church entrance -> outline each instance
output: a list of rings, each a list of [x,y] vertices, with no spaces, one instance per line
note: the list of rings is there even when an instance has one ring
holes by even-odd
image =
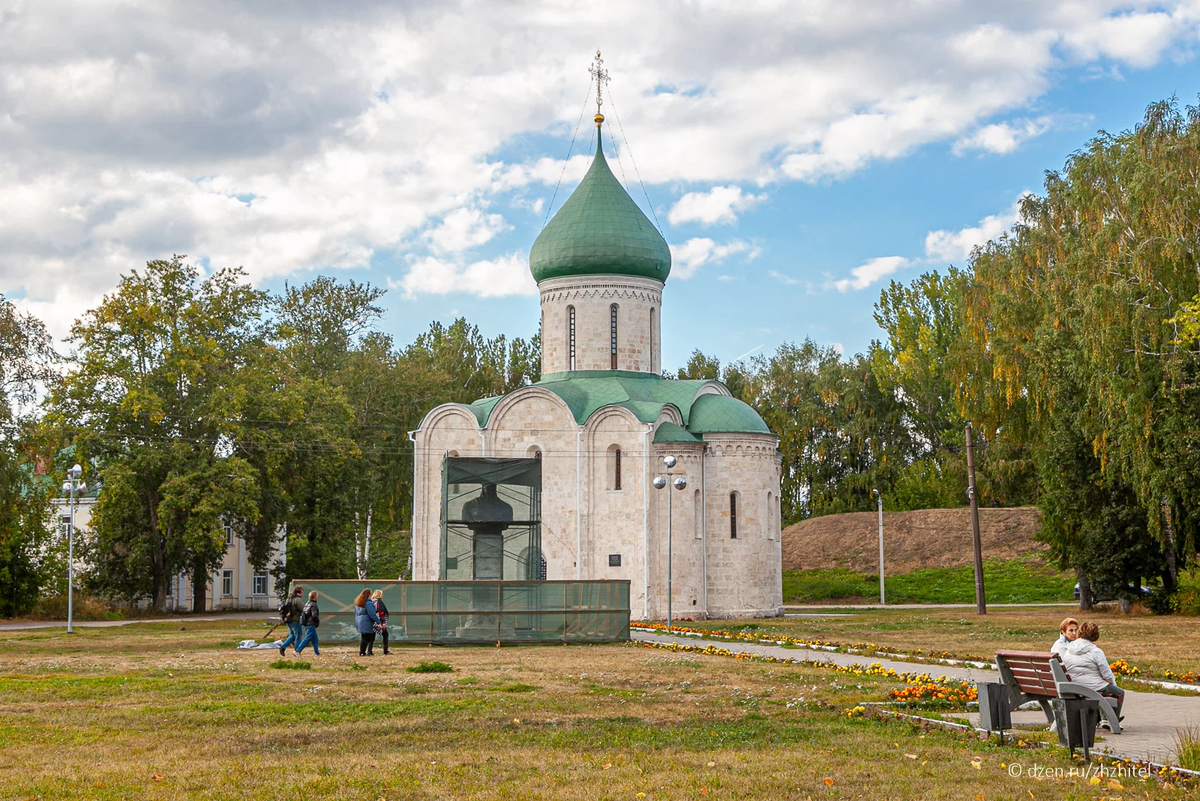
[[[536,458],[519,459],[448,457],[443,460],[443,482],[441,524],[440,580],[505,581],[537,580],[542,577],[541,528],[541,460]]]

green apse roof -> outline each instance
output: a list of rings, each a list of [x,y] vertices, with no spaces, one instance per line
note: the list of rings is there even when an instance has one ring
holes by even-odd
[[[754,433],[770,434],[769,428],[753,408],[744,402],[728,396],[710,394],[702,396],[692,405],[688,428],[692,433],[725,432]]]
[[[652,423],[658,420],[663,408],[669,404],[678,410],[684,422],[684,429],[664,422],[657,428],[655,441],[685,442],[698,440],[693,434],[706,432],[753,433],[770,433],[765,423],[751,407],[725,395],[699,394],[704,387],[718,382],[703,380],[667,380],[653,374],[627,371],[596,370],[548,374],[533,386],[553,392],[566,403],[578,424],[582,425],[597,411],[606,406],[619,406],[628,410],[641,422]],[[469,406],[481,426],[485,426],[495,405],[502,399],[498,396],[479,400]],[[660,434],[672,439],[660,440]],[[662,434],[667,425],[673,426]]]
[[[604,274],[646,277],[665,282],[671,269],[671,255],[666,242],[611,172],[604,155],[598,126],[596,152],[588,172],[576,189],[535,240],[530,252],[530,269],[537,282],[557,277]]]

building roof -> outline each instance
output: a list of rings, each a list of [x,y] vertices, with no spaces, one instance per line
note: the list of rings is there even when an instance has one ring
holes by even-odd
[[[605,370],[550,373],[533,386],[552,392],[565,402],[577,423],[582,425],[598,410],[609,405],[628,409],[640,422],[655,423],[668,404],[679,412],[685,426],[676,432],[670,430],[662,436],[678,437],[682,434],[689,438],[658,440],[656,431],[656,441],[696,441],[692,434],[708,432],[751,433],[770,433],[765,423],[751,407],[724,394],[724,386],[715,380],[668,380],[651,373]],[[481,426],[486,426],[493,409],[503,397],[497,396],[476,401],[468,406]],[[719,387],[722,394],[700,393],[708,386]],[[659,425],[660,432],[668,423]]]
[[[530,269],[537,282],[559,277],[583,275],[617,275],[646,277],[665,282],[671,269],[671,254],[664,239],[614,176],[606,161],[602,147],[601,130],[597,125],[596,153],[590,168],[575,190],[538,236],[530,251]]]
[[[699,443],[703,441],[699,438],[694,436],[681,427],[668,421],[660,424],[656,430],[653,440],[654,443]]]
[[[762,419],[752,407],[737,399],[722,395],[705,395],[698,398],[692,406],[688,429],[694,433],[722,433],[729,432],[770,434],[770,430]]]

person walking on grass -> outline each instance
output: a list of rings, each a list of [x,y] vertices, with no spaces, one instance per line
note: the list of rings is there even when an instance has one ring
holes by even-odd
[[[372,595],[372,602],[374,605],[378,621],[373,627],[374,632],[382,638],[383,655],[390,655],[387,623],[388,615],[388,610],[382,599],[383,591],[377,588]]]
[[[279,610],[281,621],[287,625],[290,634],[279,647],[280,655],[285,657],[287,645],[292,645],[294,650],[301,640],[303,634],[300,621],[304,605],[302,586],[297,585],[294,589],[292,596],[286,600]]]
[[[373,647],[375,636],[374,625],[379,621],[371,597],[372,591],[366,587],[355,599],[355,628],[360,634],[360,656],[373,656]]]
[[[309,599],[303,608],[300,621],[305,633],[303,639],[295,649],[295,654],[299,655],[306,646],[311,643],[314,655],[320,656],[317,628],[320,624],[319,611],[317,603],[318,593],[312,590],[309,594]]]
[[[1095,643],[1100,639],[1100,631],[1096,624],[1086,621],[1079,626],[1077,639],[1068,646],[1063,661],[1072,681],[1094,690],[1104,695],[1115,697],[1117,701],[1116,711],[1118,720],[1122,720],[1121,711],[1126,692],[1116,684],[1115,678],[1104,652]],[[1107,725],[1106,719],[1101,725]]]
[[[1059,656],[1060,660],[1065,659],[1068,646],[1078,638],[1079,623],[1076,619],[1068,617],[1061,622],[1060,627],[1060,637],[1052,644],[1050,652]]]

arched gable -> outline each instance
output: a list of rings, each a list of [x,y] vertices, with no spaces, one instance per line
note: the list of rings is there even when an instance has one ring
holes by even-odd
[[[614,421],[620,421],[626,424],[625,431],[630,432],[644,432],[646,425],[639,420],[633,412],[619,405],[610,405],[600,407],[586,420],[583,427],[585,439],[591,441],[602,427],[607,428],[607,424]]]
[[[477,433],[480,429],[477,418],[467,405],[457,403],[445,403],[437,406],[430,410],[422,420],[417,430],[419,432],[427,433],[437,429],[447,428],[447,421],[454,420],[454,428],[464,428],[468,431]]]
[[[681,411],[674,403],[666,403],[662,408],[656,421],[655,426],[665,422],[669,422],[683,427],[683,416]]]
[[[722,382],[714,380],[710,380],[700,387],[692,401],[704,395],[721,395],[732,398],[732,394],[729,390]]]
[[[507,422],[509,416],[519,410],[521,403],[536,399],[548,402],[557,412],[553,419],[545,419],[542,426],[543,418],[539,419],[539,428],[565,430],[577,427],[571,409],[563,399],[554,393],[534,385],[518,389],[506,395],[496,404],[488,418],[485,431],[502,430],[508,427]],[[513,428],[525,428],[522,424]]]

